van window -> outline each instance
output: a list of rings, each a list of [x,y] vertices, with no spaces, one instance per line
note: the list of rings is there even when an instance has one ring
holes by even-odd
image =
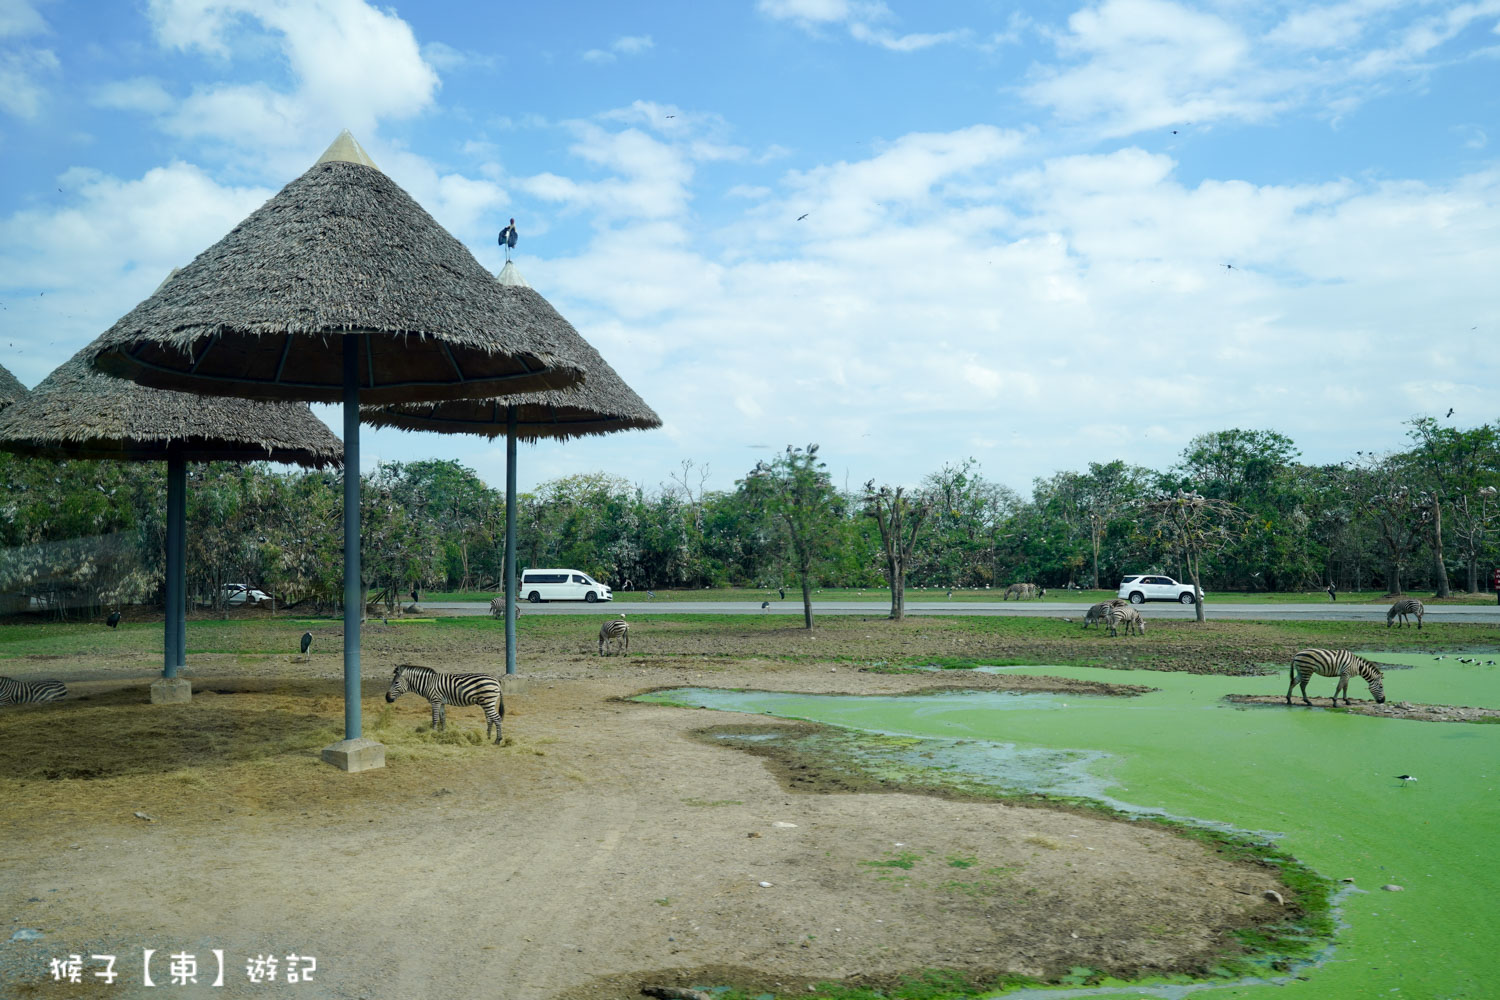
[[[587,584],[588,582],[584,576],[575,574],[572,578],[572,582],[578,584]]]

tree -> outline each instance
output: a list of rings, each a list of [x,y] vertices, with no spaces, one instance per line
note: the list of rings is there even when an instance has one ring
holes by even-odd
[[[1414,472],[1402,455],[1392,455],[1379,458],[1369,455],[1351,469],[1348,481],[1358,509],[1373,527],[1387,565],[1387,590],[1391,596],[1403,594],[1403,575],[1409,560],[1419,550],[1429,517],[1419,490],[1413,487]]]
[[[904,487],[883,486],[876,491],[873,478],[864,487],[867,516],[874,518],[879,528],[886,569],[887,580],[891,591],[891,620],[904,620],[905,577],[921,527],[931,510],[931,505],[919,496],[915,498],[904,495]]]
[[[759,462],[741,485],[763,511],[783,529],[791,554],[793,567],[801,581],[805,627],[810,630],[813,626],[811,594],[813,577],[823,559],[823,554],[836,535],[839,516],[840,499],[832,484],[824,463],[817,459],[818,445],[810,444],[804,449],[790,446],[772,462]]]
[[[1465,430],[1440,426],[1432,416],[1408,420],[1408,435],[1417,446],[1406,456],[1414,470],[1420,474],[1423,490],[1420,498],[1431,526],[1437,598],[1449,597],[1449,586],[1444,553],[1442,518],[1444,504],[1457,505],[1461,532],[1470,543],[1464,547],[1469,573],[1469,591],[1475,591],[1477,584],[1477,550],[1472,541],[1476,530],[1483,535],[1486,509],[1479,492],[1494,479],[1498,467],[1496,429],[1488,426]]]
[[[1181,551],[1197,595],[1195,602],[1196,621],[1204,622],[1201,576],[1201,557],[1204,552],[1221,548],[1233,538],[1231,531],[1245,521],[1245,512],[1230,501],[1211,498],[1179,488],[1171,493],[1162,491],[1142,501],[1142,509],[1155,519],[1161,532],[1167,535]]]

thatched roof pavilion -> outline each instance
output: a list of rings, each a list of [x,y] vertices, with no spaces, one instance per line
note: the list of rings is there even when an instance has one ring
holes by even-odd
[[[437,402],[363,406],[363,421],[369,425],[446,433],[470,433],[494,438],[507,432],[508,409],[516,408],[518,438],[523,440],[562,439],[634,429],[653,429],[661,426],[661,419],[547,301],[526,282],[511,262],[507,262],[497,279],[502,296],[519,311],[547,318],[548,327],[566,328],[576,340],[575,356],[587,373],[587,381],[565,389],[526,394]]]
[[[24,397],[28,393],[25,388],[5,366],[0,366],[0,411],[4,411],[10,404]]]
[[[201,397],[187,393],[148,388],[98,371],[88,365],[92,344],[46,377],[31,393],[0,412],[0,449],[56,460],[91,459],[167,462],[166,604],[163,677],[152,686],[152,700],[181,701],[190,697],[190,683],[176,675],[185,663],[185,470],[187,461],[271,461],[315,467],[338,465],[344,450],[341,441],[302,403]]]
[[[448,433],[468,433],[491,437],[507,434],[505,564],[506,611],[506,675],[516,674],[516,439],[534,441],[544,438],[562,439],[633,429],[651,429],[661,426],[661,419],[586,342],[579,338],[587,382],[566,389],[519,396],[365,407],[363,419],[374,425]],[[504,294],[535,314],[556,316],[557,323],[573,328],[522,277],[509,259],[496,279]]]
[[[523,300],[508,297],[466,248],[381,171],[345,131],[315,164],[113,326],[93,345],[95,366],[152,386],[218,395],[344,403],[344,584],[345,740],[323,750],[323,759],[349,771],[384,766],[384,747],[361,736],[360,625],[363,610],[359,533],[359,428],[361,403],[403,403],[492,396],[570,387],[581,378],[577,334],[551,316],[527,312]]]
[[[49,375],[29,394],[0,413],[0,449],[58,459],[166,460],[170,452],[179,452],[187,461],[251,461],[260,459],[316,467],[340,464],[343,444],[304,403],[255,401],[230,398],[205,398],[189,393],[153,389],[99,372],[88,364],[90,347],[84,349]]]
[[[359,387],[363,403],[390,403],[490,396],[566,387],[577,381],[576,336],[554,313],[532,313],[524,301],[506,295],[472,254],[375,165],[346,131],[323,157],[123,317],[95,342],[97,367],[151,386],[253,398],[341,402],[345,383],[339,335],[359,335]]]

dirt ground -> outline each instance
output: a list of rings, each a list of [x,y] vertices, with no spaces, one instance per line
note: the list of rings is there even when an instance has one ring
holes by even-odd
[[[388,744],[388,767],[350,776],[319,762],[317,750],[342,735],[339,660],[219,654],[193,656],[194,701],[182,707],[141,704],[155,665],[145,656],[71,665],[69,699],[0,714],[1,912],[12,930],[0,935],[0,980],[5,998],[158,995],[141,987],[142,948],[158,949],[152,973],[163,983],[166,954],[194,953],[209,984],[216,948],[226,955],[225,987],[182,987],[170,995],[263,996],[267,986],[248,982],[245,965],[260,954],[315,956],[318,970],[299,997],[498,996],[510,1000],[606,1000],[639,996],[642,985],[721,985],[805,996],[816,982],[886,986],[933,969],[979,985],[1009,974],[1054,979],[1082,969],[1134,974],[1211,968],[1237,928],[1296,915],[1298,900],[1267,865],[1234,861],[1205,844],[1154,827],[1070,811],[888,791],[833,792],[836,783],[795,781],[787,766],[702,738],[702,730],[727,725],[725,714],[619,700],[642,691],[685,684],[871,694],[950,687],[1058,690],[1058,680],[1020,676],[883,674],[822,661],[599,659],[562,649],[529,659],[523,689],[508,695],[504,746],[484,744],[478,709],[450,709],[448,734],[426,733],[427,704],[410,696],[387,709],[380,667],[368,662],[363,703],[366,733]],[[50,982],[47,958],[71,955],[117,955],[121,981],[77,986]],[[61,672],[62,662],[9,660],[7,671],[37,676]],[[1129,694],[1141,688],[1063,683],[1063,688]],[[735,716],[734,727],[784,725],[775,719]],[[6,940],[22,927],[40,932],[40,940]]]

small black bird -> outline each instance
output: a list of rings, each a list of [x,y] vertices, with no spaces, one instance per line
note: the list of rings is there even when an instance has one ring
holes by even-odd
[[[1414,776],[1407,774],[1403,774],[1395,777],[1404,783],[1413,782],[1417,780]]]
[[[106,621],[107,626],[113,629],[117,627],[121,619],[121,612],[115,611],[109,615]]]
[[[1223,266],[1227,269],[1230,270],[1234,269],[1234,265],[1231,263],[1224,263],[1220,265]]]
[[[785,588],[779,588],[779,597],[781,600],[785,600]]]
[[[952,598],[952,590],[950,589],[945,592],[945,598]]]
[[[761,606],[762,610],[767,610],[770,606],[770,601],[763,601]]]
[[[796,221],[801,221],[807,218],[810,213],[805,213],[798,217]]]
[[[419,598],[418,590],[415,587],[411,592],[411,598],[414,603],[418,602]]]
[[[1450,408],[1447,412],[1445,418],[1451,418],[1454,412],[1454,408]]]
[[[305,632],[302,636],[300,642],[300,650],[302,655],[306,657],[309,651],[313,637],[311,632]]]
[[[1330,584],[1326,589],[1331,601],[1336,601],[1336,588],[1334,584]]]

